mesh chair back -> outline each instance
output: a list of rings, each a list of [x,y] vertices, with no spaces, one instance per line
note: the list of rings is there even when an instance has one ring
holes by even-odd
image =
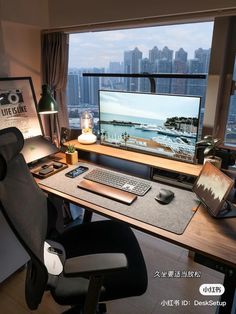
[[[17,237],[29,254],[31,259],[27,274],[26,293],[26,299],[28,304],[31,309],[35,309],[39,304],[47,282],[47,272],[43,262],[43,249],[47,231],[47,198],[37,185],[30,172],[24,158],[20,153],[23,146],[24,140],[20,131],[16,128],[7,128],[0,131],[0,170],[0,196],[1,208],[6,218]]]

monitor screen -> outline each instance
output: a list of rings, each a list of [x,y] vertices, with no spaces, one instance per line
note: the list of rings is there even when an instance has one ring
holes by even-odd
[[[221,171],[210,163],[206,162],[204,165],[200,174],[194,185],[193,190],[212,215],[216,217],[223,208],[224,203],[227,196],[233,186],[233,180],[227,176]]]
[[[163,95],[157,94],[128,92],[100,90],[99,95],[100,121],[100,132],[101,144],[152,154],[188,162],[195,162],[195,146],[197,138],[200,106],[200,97],[194,96]]]
[[[32,163],[56,153],[60,150],[53,144],[42,136],[36,136],[26,139],[25,139],[23,148],[21,152],[23,155],[25,159],[28,164]]]

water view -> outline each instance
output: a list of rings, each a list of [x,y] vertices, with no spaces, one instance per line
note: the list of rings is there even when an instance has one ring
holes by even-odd
[[[165,120],[149,119],[140,117],[102,113],[100,119],[100,129],[101,143],[117,147],[142,151],[148,153],[157,154],[168,157],[192,162],[194,158],[197,133],[197,127],[193,125],[194,118],[172,117],[168,118]],[[172,126],[170,123],[172,120]]]

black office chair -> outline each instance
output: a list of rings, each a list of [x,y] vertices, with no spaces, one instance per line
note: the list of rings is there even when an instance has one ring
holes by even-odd
[[[77,313],[95,314],[99,302],[143,294],[146,290],[147,284],[147,274],[144,260],[137,241],[131,229],[125,224],[110,220],[87,223],[71,228],[62,234],[58,234],[53,226],[55,216],[50,224],[52,213],[56,212],[46,195],[41,191],[32,176],[23,157],[20,153],[24,142],[21,132],[16,128],[0,129],[0,207],[12,229],[30,256],[30,261],[28,262],[25,289],[25,296],[28,307],[32,310],[36,309],[40,303],[45,290],[50,290],[55,301],[62,305],[72,305],[72,309],[67,312],[74,313],[76,308]]]

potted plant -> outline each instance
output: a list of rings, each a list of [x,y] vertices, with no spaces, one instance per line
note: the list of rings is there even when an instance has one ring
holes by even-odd
[[[77,163],[78,161],[78,154],[74,145],[70,144],[68,144],[65,154],[66,154],[66,162],[67,164],[71,164],[72,165]]]
[[[222,160],[220,157],[216,156],[216,152],[217,146],[218,148],[222,141],[222,140],[218,138],[215,138],[211,135],[205,135],[203,139],[198,142],[197,141],[198,148],[205,147],[203,153],[205,157],[204,158],[204,163],[208,161],[209,162],[210,162],[215,166],[220,169],[221,167]]]

